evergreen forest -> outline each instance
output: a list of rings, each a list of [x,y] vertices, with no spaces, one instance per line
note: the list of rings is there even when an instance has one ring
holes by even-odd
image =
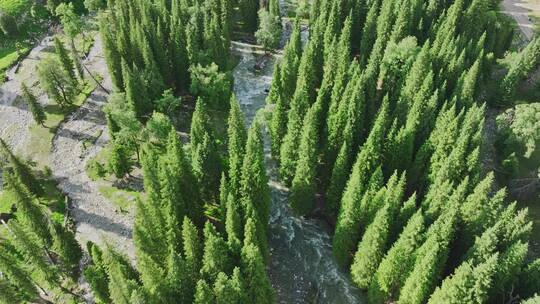
[[[516,0],[0,0],[0,67],[2,63],[0,93],[0,303],[194,304],[349,303],[448,304],[455,303],[540,303],[540,35],[534,11],[516,15]]]

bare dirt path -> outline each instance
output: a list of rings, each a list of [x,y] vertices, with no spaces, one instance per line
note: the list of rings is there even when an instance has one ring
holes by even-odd
[[[539,1],[535,0],[504,0],[502,3],[504,12],[513,17],[516,21],[525,38],[529,41],[533,38],[534,34],[534,25],[532,19],[532,14],[540,12],[540,5]]]
[[[108,243],[114,246],[134,259],[134,251],[131,235],[133,219],[128,213],[124,214],[118,211],[116,206],[103,197],[99,191],[99,182],[94,182],[86,175],[85,168],[86,162],[97,154],[109,140],[107,130],[106,121],[101,109],[106,102],[108,94],[98,86],[81,107],[67,118],[65,122],[61,124],[53,141],[53,146],[50,157],[51,168],[54,176],[59,182],[59,188],[68,195],[71,201],[69,213],[76,223],[77,238],[81,244],[91,241],[99,244]],[[88,68],[94,75],[99,74],[104,78],[103,85],[107,90],[112,90],[112,85],[103,54],[101,39],[97,36],[95,42],[89,54],[88,59],[85,63]],[[84,142],[95,142],[95,144],[88,144],[86,148]]]
[[[21,102],[19,98],[21,91],[21,84],[26,83],[28,87],[34,86],[37,81],[36,72],[39,61],[50,53],[53,45],[52,36],[46,36],[30,53],[19,65],[17,73],[12,70],[8,73],[10,75],[10,79],[0,86],[0,138],[4,139],[13,150],[19,153],[24,151],[29,139],[29,126],[33,123],[31,114],[27,109],[26,105]],[[43,94],[37,97],[41,104],[48,104],[48,98]]]

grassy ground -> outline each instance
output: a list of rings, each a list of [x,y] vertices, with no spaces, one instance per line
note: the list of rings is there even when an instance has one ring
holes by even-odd
[[[120,212],[127,212],[134,204],[137,199],[141,198],[142,194],[139,192],[129,190],[119,189],[111,185],[105,184],[98,187],[99,192],[108,200],[114,204],[118,207]]]
[[[107,160],[110,154],[110,146],[107,145],[93,158],[87,162],[86,173],[91,179],[99,184],[98,190],[106,199],[115,204],[119,212],[128,212],[131,206],[133,206],[136,199],[142,198],[144,194],[130,189],[121,189],[115,186],[119,180],[115,177],[105,172],[105,176],[100,176],[87,165],[90,163],[97,162],[103,168],[105,168]]]
[[[46,106],[45,110],[47,114],[47,118],[44,124],[44,127],[36,124],[30,126],[30,143],[25,151],[25,156],[36,162],[38,166],[42,168],[48,165],[49,161],[49,156],[52,145],[52,141],[58,127],[61,123],[68,115],[82,104],[95,88],[95,84],[86,84],[72,106],[66,109],[62,109],[55,103]]]
[[[34,14],[27,14],[30,10],[32,1],[26,0],[0,0],[0,10],[6,12],[14,17],[18,18],[18,34],[13,37],[7,37],[0,33],[0,75],[3,76],[4,72],[16,63],[19,59],[27,54],[35,42],[35,38],[41,36],[46,30],[46,19],[47,14],[43,5],[35,6]],[[0,77],[0,84],[3,80],[3,77]]]

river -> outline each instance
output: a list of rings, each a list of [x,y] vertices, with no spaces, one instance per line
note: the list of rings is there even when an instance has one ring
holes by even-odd
[[[367,302],[362,292],[355,287],[351,281],[347,269],[340,268],[334,260],[332,249],[331,229],[324,221],[299,217],[293,214],[289,206],[287,189],[279,180],[278,169],[270,154],[270,139],[266,129],[264,135],[265,143],[264,147],[272,201],[271,214],[269,225],[269,242],[271,258],[267,269],[273,286],[276,291],[277,303],[327,303],[338,304]],[[234,91],[244,113],[246,117],[246,124],[250,124],[260,110],[265,109],[267,92],[271,85],[275,56],[269,57],[263,70],[255,71],[254,67],[261,57],[256,48],[245,44],[235,43],[235,54],[240,57],[240,62],[233,71],[234,81]]]

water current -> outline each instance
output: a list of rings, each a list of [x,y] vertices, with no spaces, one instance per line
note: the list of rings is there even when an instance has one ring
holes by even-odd
[[[265,143],[264,147],[272,201],[271,214],[269,226],[269,243],[271,256],[268,271],[272,284],[276,291],[278,303],[330,303],[334,304],[357,303],[366,303],[363,293],[354,287],[349,277],[348,271],[338,266],[333,257],[331,243],[331,229],[324,221],[315,219],[308,219],[294,215],[288,204],[288,189],[280,182],[277,167],[270,154],[270,138],[266,129],[264,133]],[[244,113],[246,117],[246,124],[250,124],[259,111],[269,110],[266,106],[266,96],[271,84],[275,60],[275,56],[268,56],[262,59],[263,54],[257,52],[255,47],[245,44],[235,43],[235,53],[239,58],[240,62],[233,71],[235,84],[234,91]],[[262,61],[266,63],[262,70],[255,69],[256,65]]]

